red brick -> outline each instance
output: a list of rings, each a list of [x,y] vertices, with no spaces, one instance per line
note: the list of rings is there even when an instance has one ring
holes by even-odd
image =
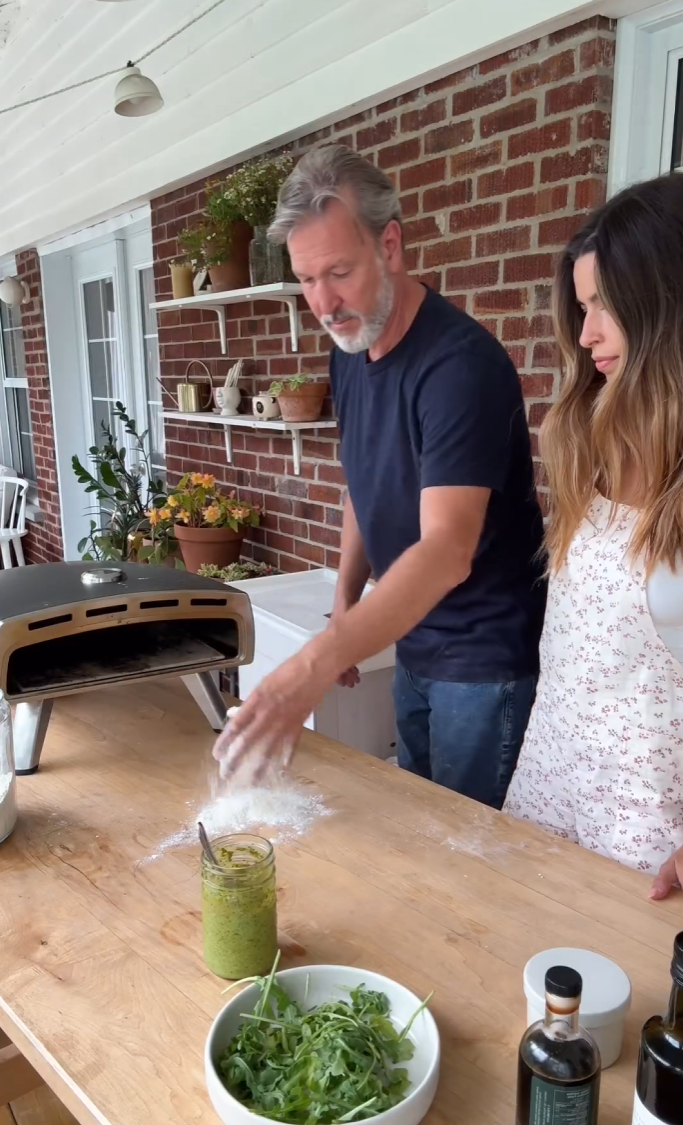
[[[461,116],[481,108],[503,100],[507,95],[507,75],[501,75],[485,83],[471,86],[453,95],[452,108],[452,116]]]
[[[400,189],[403,191],[444,181],[446,172],[446,159],[442,157],[403,168],[400,172]]]
[[[403,217],[408,218],[417,215],[419,211],[419,194],[416,192],[406,195],[400,196],[399,200]]]
[[[334,463],[322,463],[317,465],[317,477],[318,481],[328,484],[335,484],[346,488],[346,478],[342,466]]]
[[[467,149],[452,155],[450,159],[450,166],[451,176],[456,178],[462,175],[468,175],[473,172],[501,164],[503,159],[503,140],[498,140],[473,149]]]
[[[307,501],[295,500],[293,504],[293,515],[297,518],[303,519],[314,522],[323,522],[325,517],[325,508],[318,504],[311,503]]]
[[[508,342],[528,339],[530,330],[530,323],[528,317],[506,317],[503,322],[500,339],[505,342]]]
[[[334,528],[312,524],[310,527],[310,537],[311,541],[316,543],[334,547],[339,545],[339,531]]]
[[[554,219],[548,220],[539,224],[538,237],[538,247],[553,246],[564,246],[585,222],[587,217],[585,213],[578,213]]]
[[[301,539],[307,539],[309,536],[309,525],[303,521],[294,520],[286,516],[280,516],[278,521],[279,529],[282,534]]]
[[[468,294],[456,294],[448,296],[448,301],[455,307],[462,310],[467,311],[468,303]]]
[[[533,350],[532,368],[544,368],[557,366],[559,361],[559,355],[557,345],[553,341],[535,343]]]
[[[414,103],[420,96],[420,90],[412,90],[412,91],[399,95],[380,104],[376,108],[377,115],[380,116],[408,104]]]
[[[535,122],[537,118],[537,103],[535,99],[527,99],[515,103],[484,116],[480,120],[480,134],[483,140],[498,134],[512,130]]]
[[[378,166],[383,169],[394,167],[418,160],[421,154],[421,138],[417,137],[378,150]]]
[[[508,159],[512,160],[532,154],[539,153],[558,148],[568,147],[571,140],[572,121],[569,117],[522,133],[512,134],[508,139]]]
[[[340,489],[325,485],[313,484],[308,487],[308,496],[311,501],[326,504],[334,504],[339,505],[341,502],[341,494]]]
[[[529,91],[540,86],[545,86],[571,76],[575,73],[575,50],[570,49],[521,69],[514,71],[511,76],[511,90],[513,97]]]
[[[472,66],[449,75],[425,85],[424,92],[427,96],[445,90],[472,80],[476,77],[477,68]]]
[[[535,166],[532,161],[521,164],[510,165],[504,168],[479,175],[477,182],[477,198],[486,199],[496,196],[506,195],[529,188],[533,185],[535,177]]]
[[[590,210],[601,205],[605,201],[606,195],[606,185],[604,180],[589,179],[580,181],[575,185],[574,206],[576,210]]]
[[[471,119],[460,122],[456,122],[436,128],[426,133],[424,138],[425,154],[434,154],[450,150],[471,142],[474,137],[474,125]]]
[[[454,211],[450,217],[450,233],[458,233],[470,230],[475,230],[494,225],[500,221],[502,209],[502,204],[498,202],[490,202]]]
[[[611,69],[614,65],[615,55],[615,39],[601,36],[581,44],[579,49],[580,63],[580,69],[584,71],[597,68]]]
[[[524,374],[520,377],[524,399],[537,398],[546,398],[552,395],[554,387],[554,376],[551,374]]]
[[[602,140],[606,141],[610,140],[611,124],[611,114],[606,111],[594,109],[583,114],[578,118],[577,127],[577,138],[579,142],[591,140]]]
[[[554,329],[552,317],[547,315],[536,314],[531,318],[530,329],[530,335],[532,339],[542,339],[552,337],[554,333]]]
[[[422,210],[426,212],[439,211],[444,209],[461,205],[471,201],[473,192],[471,180],[460,180],[426,190],[423,196]]]
[[[403,228],[404,244],[409,245],[417,242],[430,241],[442,237],[442,233],[433,216],[427,216],[408,222],[404,222]]]
[[[600,75],[592,75],[582,80],[570,83],[547,91],[545,97],[545,113],[549,116],[554,114],[563,113],[579,107],[599,103],[610,103],[612,93],[612,80],[606,76]]]
[[[450,290],[467,289],[482,286],[491,286],[498,283],[500,267],[499,262],[480,262],[447,270],[446,277],[446,287]]]
[[[506,209],[506,221],[515,221],[563,210],[568,206],[569,190],[568,185],[562,185],[557,187],[545,189],[539,192],[510,198],[507,202]]]
[[[524,367],[526,363],[526,345],[514,344],[506,344],[505,347],[510,358],[516,369],[520,369]]]
[[[510,283],[525,281],[534,281],[554,277],[554,259],[552,254],[532,254],[504,260],[503,282]]]
[[[505,289],[501,290],[481,292],[474,295],[474,313],[502,313],[525,310],[528,303],[528,293],[526,289]]]
[[[552,306],[552,286],[548,285],[535,285],[534,304],[535,310],[549,310]]]
[[[443,241],[423,248],[423,268],[428,269],[449,263],[466,261],[472,258],[472,240],[471,236]]]
[[[413,272],[419,268],[419,257],[420,253],[419,246],[404,247],[403,258],[405,267],[408,272]]]
[[[504,52],[484,61],[479,64],[479,73],[483,75],[508,67],[513,64],[521,61],[532,56],[537,52],[539,45],[539,40],[535,40],[523,45]]]
[[[357,148],[361,151],[367,149],[373,148],[379,145],[385,144],[395,136],[397,129],[397,122],[396,118],[389,118],[378,122],[371,126],[358,130],[356,141]]]
[[[335,123],[333,127],[335,132],[343,132],[365,122],[371,118],[371,111],[363,111],[345,118]],[[329,136],[329,131],[324,135]],[[324,136],[318,139],[326,139]]]
[[[595,146],[589,145],[578,149],[574,153],[564,152],[557,155],[543,158],[541,162],[541,183],[548,183],[587,175],[596,170],[595,166],[597,155]]]
[[[591,30],[609,30],[612,26],[611,22],[608,18],[600,16],[594,16],[570,25],[555,32],[549,35],[548,41],[551,46],[567,41],[568,39],[575,38]]]
[[[298,556],[316,565],[323,566],[325,559],[325,552],[321,547],[301,541],[296,541],[296,548]]]
[[[422,107],[410,111],[401,115],[400,122],[400,128],[403,133],[422,131],[430,125],[436,124],[446,119],[446,99],[442,99],[433,101]]]
[[[528,417],[529,426],[532,427],[537,428],[541,426],[550,408],[550,404],[540,403],[533,403],[530,407]]]
[[[529,249],[531,242],[531,228],[527,226],[504,228],[488,233],[476,235],[476,258],[484,257],[497,256]]]

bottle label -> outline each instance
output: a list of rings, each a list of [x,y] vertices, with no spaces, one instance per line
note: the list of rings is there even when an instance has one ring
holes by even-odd
[[[660,1118],[656,1117],[645,1107],[636,1093],[635,1099],[633,1120],[631,1125],[664,1125]]]
[[[575,1087],[569,1086],[560,1086],[532,1077],[531,1089],[529,1125],[593,1125],[597,1118],[596,1082]]]

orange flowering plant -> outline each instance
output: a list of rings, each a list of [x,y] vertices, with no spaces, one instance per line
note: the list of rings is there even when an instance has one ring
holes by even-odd
[[[243,528],[257,526],[260,521],[260,509],[244,500],[239,500],[234,491],[226,494],[218,488],[214,475],[199,473],[186,473],[176,487],[169,491],[164,507],[151,509],[148,516],[153,527],[168,521],[182,523],[190,527],[229,527],[236,532]]]

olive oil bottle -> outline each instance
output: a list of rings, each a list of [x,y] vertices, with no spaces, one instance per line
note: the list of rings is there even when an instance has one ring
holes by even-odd
[[[673,982],[668,1011],[665,1016],[654,1016],[646,1022],[642,1031],[637,1078],[633,1125],[683,1125],[683,931],[675,939],[671,974]]]
[[[529,1027],[522,1038],[519,1050],[516,1125],[597,1125],[601,1064],[598,1047],[588,1033],[579,1026],[579,1012],[583,983],[580,974],[573,968],[558,966],[549,970],[545,976],[546,1004],[545,1018]]]

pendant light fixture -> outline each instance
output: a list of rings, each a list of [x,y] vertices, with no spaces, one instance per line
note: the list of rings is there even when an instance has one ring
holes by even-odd
[[[9,275],[0,281],[0,301],[6,304],[10,307],[17,307],[30,300],[30,292],[27,285],[17,277]]]
[[[155,83],[141,73],[140,69],[130,61],[115,89],[115,111],[118,115],[131,118],[145,116],[156,112],[162,108],[164,103],[161,93]],[[121,2],[121,0],[108,0],[108,2]]]

